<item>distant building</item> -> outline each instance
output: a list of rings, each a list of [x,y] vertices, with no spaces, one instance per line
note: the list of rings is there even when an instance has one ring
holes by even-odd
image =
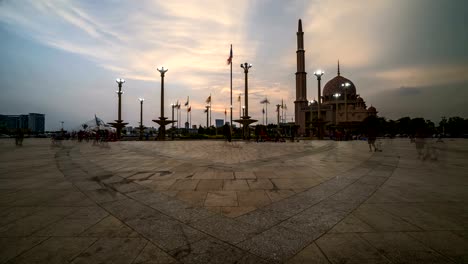
[[[20,115],[0,115],[0,126],[10,130],[23,129],[28,129],[34,133],[44,133],[45,127],[45,114],[31,113],[27,115],[22,114]]]
[[[223,126],[224,124],[224,120],[222,119],[215,119],[216,128],[217,126],[218,128]]]
[[[45,127],[45,116],[44,114],[34,113],[30,113],[28,117],[28,128],[34,133],[44,133]]]

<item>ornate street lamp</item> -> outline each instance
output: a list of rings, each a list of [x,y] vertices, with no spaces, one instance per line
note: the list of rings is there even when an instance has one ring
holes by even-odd
[[[312,139],[313,136],[313,106],[316,102],[315,100],[311,100],[310,102],[309,100],[310,114],[310,135]]]
[[[317,106],[318,112],[317,116],[318,128],[318,135],[319,139],[322,139],[322,133],[321,114],[321,78],[324,73],[322,70],[318,70],[314,72],[314,74],[317,78],[318,84],[318,98],[317,102],[318,102]]]
[[[240,67],[244,69],[245,77],[245,104],[244,104],[246,111],[245,109],[244,117],[248,117],[248,72],[249,70],[252,66],[252,64],[248,64],[246,61],[245,63],[240,65]]]
[[[343,83],[340,85],[344,88],[345,98],[345,120],[347,123],[348,119],[348,115],[347,100],[347,92],[348,94],[347,88],[351,86],[352,85],[348,82],[344,83]]]
[[[248,110],[248,74],[249,70],[252,66],[253,65],[246,62],[240,65],[240,67],[244,69],[245,79],[245,103],[243,107],[244,108],[244,112],[242,117],[238,120],[235,121],[243,125],[243,131],[244,139],[250,139],[249,125],[252,123],[256,122],[257,120],[250,119],[249,113]]]
[[[335,97],[336,106],[335,119],[335,125],[337,125],[338,121],[337,123],[338,119],[338,99],[341,95],[340,93],[336,93],[332,95]]]
[[[167,119],[164,115],[164,80],[165,74],[168,70],[168,69],[164,67],[161,67],[156,69],[160,72],[161,78],[161,114],[159,118],[159,120],[152,120],[155,122],[159,124],[160,126],[158,136],[157,138],[160,140],[165,140],[166,129],[165,126],[170,123],[172,123],[175,121],[171,120],[167,120]]]
[[[207,114],[207,122],[206,120],[207,124],[206,126],[208,130],[209,126],[209,113],[210,107],[211,106],[207,105],[204,107],[206,108],[205,111]]]
[[[144,128],[143,123],[143,106],[144,98],[139,98],[140,104],[140,124],[139,129],[140,127],[140,132],[139,139],[142,140],[143,140],[143,132]]]
[[[172,120],[174,120],[174,109],[176,106],[176,104],[175,103],[171,103],[172,113]],[[171,126],[174,130],[174,121]]]
[[[117,137],[119,140],[121,137],[121,131],[124,126],[129,123],[123,123],[123,121],[121,118],[121,95],[123,94],[122,87],[123,83],[125,83],[125,80],[121,78],[117,78],[116,81],[118,85],[119,90],[115,92],[118,94],[118,118],[114,123],[110,123],[115,129],[116,127]]]

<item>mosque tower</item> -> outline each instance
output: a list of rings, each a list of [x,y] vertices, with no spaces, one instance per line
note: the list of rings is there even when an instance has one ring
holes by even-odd
[[[307,107],[308,103],[307,96],[306,77],[307,73],[305,71],[305,59],[304,52],[305,54],[303,36],[302,25],[301,18],[298,22],[297,43],[297,61],[296,84],[296,99],[294,103],[295,105],[295,124],[299,126],[298,133],[300,135],[305,135],[305,123],[306,125],[305,114],[307,112],[301,110]]]

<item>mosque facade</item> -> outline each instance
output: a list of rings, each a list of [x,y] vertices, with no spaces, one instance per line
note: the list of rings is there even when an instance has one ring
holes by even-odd
[[[297,42],[298,46],[297,55],[296,90],[295,111],[295,124],[298,128],[299,135],[310,135],[311,130],[316,136],[321,128],[322,132],[327,134],[329,130],[338,128],[351,129],[358,126],[366,117],[377,114],[376,108],[372,106],[368,107],[363,99],[357,92],[355,84],[349,79],[341,75],[340,66],[338,61],[337,75],[325,84],[321,93],[321,97],[316,100],[321,100],[320,111],[320,119],[318,119],[319,108],[317,101],[309,100],[307,98],[305,63],[305,54],[301,19],[298,23]],[[314,78],[314,83],[318,81]]]

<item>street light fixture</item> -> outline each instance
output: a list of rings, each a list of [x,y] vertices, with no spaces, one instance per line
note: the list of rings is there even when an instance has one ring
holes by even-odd
[[[311,100],[310,102],[309,100],[310,112],[310,135],[312,139],[313,136],[313,108],[312,110],[313,105],[317,102],[315,100]]]
[[[341,95],[340,93],[336,93],[332,95],[335,97],[336,105],[335,120],[335,126],[337,125],[338,115],[338,99]]]
[[[172,113],[172,120],[174,120],[174,109],[176,106],[176,104],[175,103],[171,103]],[[174,123],[172,123],[171,127],[174,128]]]
[[[348,94],[347,88],[351,86],[352,85],[348,82],[344,83],[343,83],[340,85],[344,88],[345,98],[345,120],[347,123],[348,119],[348,115],[347,100],[347,92]]]
[[[252,66],[253,65],[246,62],[245,63],[240,65],[240,67],[244,69],[245,77],[245,104],[244,104],[246,111],[245,109],[244,117],[247,117],[248,115],[248,72],[249,70]]]
[[[123,121],[121,118],[121,95],[123,94],[122,87],[123,83],[125,83],[125,80],[121,78],[118,78],[117,77],[116,82],[118,85],[119,90],[115,92],[118,94],[118,118],[114,123],[110,123],[112,126],[116,128],[117,136],[118,139],[122,138],[121,137],[121,130],[127,123],[123,123]]]
[[[249,70],[252,66],[253,65],[246,62],[240,65],[240,67],[244,69],[245,77],[245,101],[244,108],[245,110],[240,120],[236,121],[243,125],[243,138],[249,140],[250,140],[250,136],[249,127],[250,124],[256,122],[257,120],[250,119],[248,108],[248,74]]]
[[[161,116],[160,114],[159,120],[152,120],[155,122],[159,124],[160,125],[158,137],[159,140],[165,140],[165,136],[166,130],[165,126],[168,124],[173,122],[173,120],[168,121],[166,117],[164,117],[164,81],[165,73],[169,70],[163,66],[156,69],[160,72],[161,80]]]
[[[143,128],[144,130],[143,121],[143,106],[144,98],[140,98],[138,99],[140,102],[140,128],[139,126],[140,130],[140,134],[139,139],[142,140],[143,138]]]
[[[324,73],[324,71],[320,70],[318,70],[314,72],[314,74],[317,78],[318,84],[318,98],[317,103],[318,101],[317,108],[318,112],[317,116],[318,126],[318,135],[319,139],[322,139],[321,126],[321,122],[320,124],[321,118],[321,78]]]

